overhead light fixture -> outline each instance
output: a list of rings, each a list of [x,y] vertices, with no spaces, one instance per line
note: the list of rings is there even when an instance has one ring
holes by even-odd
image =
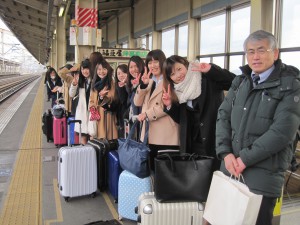
[[[56,28],[53,33],[56,34]]]
[[[61,7],[60,5],[59,13],[59,17],[62,17],[64,13],[65,7],[63,4]]]

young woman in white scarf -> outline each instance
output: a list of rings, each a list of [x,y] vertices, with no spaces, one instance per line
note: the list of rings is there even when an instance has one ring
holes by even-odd
[[[180,124],[180,151],[186,153],[194,153],[211,156],[215,157],[215,127],[218,108],[223,100],[224,96],[224,90],[228,90],[235,75],[213,64],[194,62],[190,64],[185,58],[175,55],[166,59],[163,70],[164,74],[164,92],[162,98],[164,106],[164,111],[176,122]],[[217,159],[215,161],[214,170],[219,169],[220,163]]]

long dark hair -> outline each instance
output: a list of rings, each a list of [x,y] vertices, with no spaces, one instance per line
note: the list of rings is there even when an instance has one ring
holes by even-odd
[[[90,68],[91,74],[95,75],[94,74],[94,72],[97,64],[104,60],[104,59],[101,53],[99,52],[92,52],[90,55],[89,59],[90,63]]]
[[[97,71],[97,70],[100,64],[103,68],[107,69],[107,86],[109,91],[111,88],[111,86],[113,78],[113,70],[109,63],[105,60],[104,60],[102,61],[96,65],[94,75],[91,86],[91,87],[95,92],[95,86],[96,82],[100,81],[102,79],[98,76]]]
[[[79,79],[78,84],[80,88],[84,88],[85,86],[84,87],[85,83],[85,79],[86,79],[82,73],[82,71],[80,70],[87,68],[90,70],[90,78],[93,79],[93,73],[92,75],[90,67],[90,63],[89,59],[86,59],[82,61],[81,64],[79,74]]]
[[[170,84],[171,98],[173,102],[179,101],[174,91],[174,83],[171,78],[171,76],[175,63],[178,63],[183,64],[188,70],[189,63],[186,59],[180,56],[176,55],[172,55],[166,59],[163,65],[163,70],[164,86],[165,90],[168,90],[168,84]]]
[[[127,97],[128,97],[127,93],[127,89],[125,94],[123,91],[122,93],[120,93],[120,89],[121,89],[118,85],[119,80],[117,74],[117,70],[120,69],[123,73],[127,74],[127,81],[125,82],[128,82],[128,68],[126,64],[122,64],[118,65],[118,66],[115,71],[115,93],[116,99],[115,97],[116,102],[114,103],[119,104],[123,99],[123,101],[127,101]],[[126,88],[126,86],[124,87]],[[120,111],[119,113],[121,113]],[[120,96],[121,95],[123,96]]]
[[[134,79],[130,73],[129,70],[130,66],[130,62],[132,62],[136,63],[137,66],[139,70],[139,72],[142,76],[144,72],[144,70],[145,64],[142,58],[138,56],[133,56],[129,59],[128,66],[128,71],[127,75],[128,75],[127,83],[127,87],[130,91],[132,88],[131,80],[133,80]]]
[[[157,50],[153,50],[148,53],[146,57],[145,63],[147,67],[148,71],[149,71],[148,63],[153,60],[158,60],[159,62],[161,73],[163,72],[163,66],[164,62],[166,59],[166,57],[163,51],[159,49],[155,49]]]
[[[57,82],[60,78],[57,73],[55,69],[53,67],[49,67],[46,73],[46,79],[49,83],[51,80],[51,74],[54,70],[55,74],[55,78],[54,81]]]
[[[122,72],[127,74],[127,81],[128,79],[128,66],[125,64],[122,64],[118,65],[118,66],[115,71],[115,78],[116,84],[119,80],[117,75],[117,71],[119,68]]]

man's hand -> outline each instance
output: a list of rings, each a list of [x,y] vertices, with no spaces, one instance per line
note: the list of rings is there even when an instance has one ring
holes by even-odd
[[[238,166],[236,169],[236,170],[239,176],[242,172],[243,172],[246,167],[244,163],[243,162],[240,157],[237,158]]]
[[[238,177],[239,174],[237,170],[239,165],[238,166],[238,162],[234,155],[232,153],[228,154],[224,159],[225,165],[225,167],[228,171],[228,172],[236,177]]]

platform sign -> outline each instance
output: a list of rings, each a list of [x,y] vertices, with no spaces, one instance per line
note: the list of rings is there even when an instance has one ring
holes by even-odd
[[[110,48],[98,48],[98,51],[105,57],[120,57],[129,58],[133,56],[140,56],[141,58],[145,58],[147,55],[149,51],[150,50],[140,49],[128,49]]]
[[[102,30],[101,29],[97,29],[96,36],[96,43],[97,47],[101,47],[102,45]]]
[[[83,38],[82,45],[90,45],[91,43],[91,38],[92,34],[91,36],[92,31],[91,30],[92,28],[87,26],[85,27],[83,27]]]
[[[72,26],[70,28],[70,45],[76,45],[76,27]]]
[[[87,45],[92,46],[96,45],[96,34],[97,30],[96,28],[88,27],[79,27],[71,26],[70,29],[70,45],[77,45],[75,44],[82,45]],[[77,40],[77,44],[76,42]]]

